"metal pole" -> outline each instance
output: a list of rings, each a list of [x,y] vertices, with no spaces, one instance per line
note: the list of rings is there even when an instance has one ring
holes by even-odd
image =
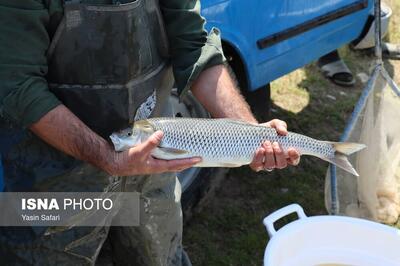
[[[331,192],[331,198],[330,215],[338,215],[339,211],[339,205],[338,196],[337,185],[336,166],[332,164],[331,164],[329,168],[330,174],[330,183],[331,189],[330,194]]]
[[[374,4],[374,8],[375,26],[375,56],[376,54],[378,64],[383,64],[382,55],[382,48],[381,29],[381,0],[375,0]]]

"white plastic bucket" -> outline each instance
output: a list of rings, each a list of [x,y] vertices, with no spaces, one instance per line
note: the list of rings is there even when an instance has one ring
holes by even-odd
[[[303,209],[297,204],[292,204],[277,211],[271,214],[264,219],[264,223],[270,236],[270,240],[266,248],[264,256],[264,266],[332,266],[336,265],[341,266],[400,266],[400,230],[388,226],[373,222],[356,218],[337,216],[321,216],[307,217],[304,213]],[[274,227],[274,223],[278,220],[292,213],[297,213],[299,219],[284,226],[277,231]]]

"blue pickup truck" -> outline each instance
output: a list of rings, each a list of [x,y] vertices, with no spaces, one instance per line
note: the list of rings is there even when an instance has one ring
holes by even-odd
[[[306,64],[335,49],[360,37],[364,28],[367,23],[368,17],[373,6],[372,1],[364,0],[283,0],[278,1],[258,0],[245,1],[241,0],[202,0],[202,14],[207,20],[207,28],[216,27],[221,30],[225,54],[236,71],[240,71],[247,89],[253,91],[263,87],[270,82]]]

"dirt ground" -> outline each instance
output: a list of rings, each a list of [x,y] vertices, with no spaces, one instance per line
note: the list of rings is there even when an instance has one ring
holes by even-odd
[[[194,214],[190,222],[186,225],[184,233],[184,246],[188,252],[195,266],[200,265],[261,265],[268,238],[266,231],[262,224],[262,219],[271,212],[292,203],[298,203],[303,207],[307,215],[327,214],[324,204],[324,189],[325,175],[328,164],[316,158],[304,157],[299,166],[269,173],[265,172],[256,173],[245,167],[230,170],[221,187],[216,191],[216,195]],[[356,85],[351,88],[344,88],[335,85],[323,77],[314,63],[309,65],[273,82],[271,91],[272,95],[272,116],[287,121],[289,130],[307,135],[315,138],[335,141],[339,138],[358,98],[365,85],[364,77],[369,75],[371,67],[374,63],[374,57],[366,53],[353,51],[344,46],[339,52],[357,79]],[[391,4],[395,14],[391,20],[390,33],[386,40],[393,42],[400,43],[400,0],[386,1]],[[386,60],[384,65],[397,84],[400,84],[400,61]],[[281,223],[288,223],[288,218]]]

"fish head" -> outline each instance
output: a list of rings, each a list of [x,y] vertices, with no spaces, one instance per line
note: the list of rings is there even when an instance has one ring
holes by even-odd
[[[153,127],[149,122],[145,120],[135,122],[133,128],[129,128],[113,133],[110,137],[116,151],[123,151],[127,150],[132,147],[134,147],[147,140],[155,131]]]
[[[140,138],[141,141],[144,141],[148,139],[152,134],[156,132],[156,131],[152,124],[147,120],[139,120],[141,121],[136,121],[132,130],[132,135],[134,135]]]

